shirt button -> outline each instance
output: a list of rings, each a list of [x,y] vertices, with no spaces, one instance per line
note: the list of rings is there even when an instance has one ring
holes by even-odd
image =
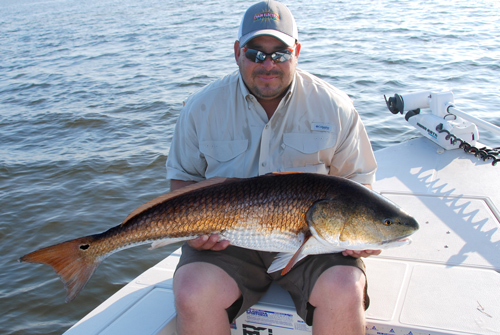
[[[260,164],[262,165],[260,166],[265,167],[266,165],[266,163],[264,162]]]
[[[268,129],[269,127],[270,126],[266,124],[265,129]]]

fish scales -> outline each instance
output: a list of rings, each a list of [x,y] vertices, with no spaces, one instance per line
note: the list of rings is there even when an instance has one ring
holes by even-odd
[[[20,261],[49,264],[59,274],[67,290],[67,301],[72,300],[82,289],[102,260],[114,252],[136,245],[153,242],[155,247],[189,239],[208,234],[219,234],[223,239],[227,239],[234,245],[258,250],[283,252],[292,254],[334,252],[340,242],[339,231],[349,231],[348,239],[343,245],[359,249],[367,241],[376,246],[399,240],[412,234],[419,227],[415,220],[386,199],[363,186],[343,178],[306,173],[268,175],[246,179],[231,180],[224,182],[216,178],[159,197],[141,206],[130,214],[123,223],[100,234],[91,235],[41,249],[21,257]],[[359,245],[351,245],[349,238]]]
[[[246,226],[251,222],[254,228],[263,234],[275,231],[287,231],[294,235],[307,229],[305,214],[321,192],[317,192],[324,184],[316,185],[306,178],[289,183],[282,183],[274,178],[259,178],[250,184],[245,180],[234,181],[181,195],[156,205],[137,215],[119,226],[112,228],[101,235],[95,235],[97,253],[108,253],[115,249],[122,249],[128,246],[169,238],[193,237],[214,233],[221,233],[228,230]],[[102,240],[109,240],[113,243],[98,243]]]

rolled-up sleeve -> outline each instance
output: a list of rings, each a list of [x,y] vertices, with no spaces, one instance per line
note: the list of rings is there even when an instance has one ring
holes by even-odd
[[[372,184],[375,180],[375,176],[377,165],[369,139],[365,128],[356,110],[352,109],[350,113],[346,113],[347,118],[343,124],[342,134],[339,139],[339,144],[331,162],[329,174],[335,175],[347,178],[363,184]]]
[[[167,170],[167,179],[173,179],[189,181],[200,181],[205,179],[206,162],[201,153],[199,148],[199,144],[196,127],[196,124],[192,118],[190,111],[191,106],[188,103],[182,110],[176,125],[166,164]]]

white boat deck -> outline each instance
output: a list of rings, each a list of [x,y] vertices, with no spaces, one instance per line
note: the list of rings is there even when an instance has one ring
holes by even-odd
[[[494,166],[460,150],[445,151],[427,139],[419,138],[375,152],[379,167],[374,189],[395,202],[416,217],[421,227],[414,237],[411,245],[384,251],[381,255],[365,259],[371,304],[367,312],[367,334],[433,334],[500,334],[500,189],[499,166]],[[172,276],[180,254],[175,253],[141,275],[103,303],[70,329],[66,334],[143,334],[175,334],[175,309],[173,305]],[[286,292],[277,287],[273,287],[260,303],[239,318],[233,326],[232,334],[261,335],[310,334],[311,330],[294,312],[294,307]]]

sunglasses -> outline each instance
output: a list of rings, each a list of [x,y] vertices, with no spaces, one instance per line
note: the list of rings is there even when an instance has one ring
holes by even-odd
[[[275,63],[282,63],[287,61],[291,59],[293,54],[293,49],[287,49],[271,53],[267,53],[257,50],[244,47],[244,53],[247,59],[253,62],[257,63],[261,63],[265,61],[269,57]]]

